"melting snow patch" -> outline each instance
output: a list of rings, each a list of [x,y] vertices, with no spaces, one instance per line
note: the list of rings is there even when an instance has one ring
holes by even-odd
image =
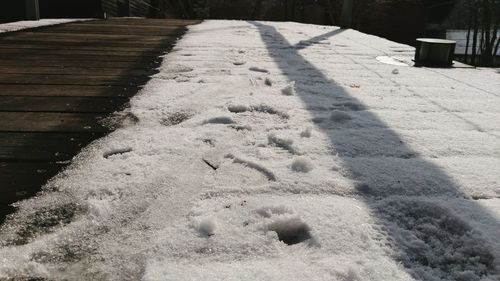
[[[192,116],[191,114],[183,112],[176,112],[167,116],[166,118],[162,119],[160,123],[165,126],[172,126],[177,125],[191,118]]]
[[[114,130],[121,127],[128,127],[136,124],[139,123],[140,119],[133,113],[127,110],[120,112],[116,112],[107,117],[101,121],[101,124],[106,127],[112,129],[110,130]]]
[[[7,226],[0,229],[0,234],[4,239],[0,241],[0,245],[22,245],[28,243],[30,240],[43,234],[50,233],[55,228],[70,223],[75,215],[84,211],[84,208],[80,205],[76,203],[70,198],[66,196],[54,196],[43,199],[45,206],[37,209],[23,209],[18,212],[16,216],[5,224]]]
[[[400,60],[397,59],[393,57],[385,56],[379,56],[375,58],[380,62],[387,64],[401,66],[408,66],[408,65]]]

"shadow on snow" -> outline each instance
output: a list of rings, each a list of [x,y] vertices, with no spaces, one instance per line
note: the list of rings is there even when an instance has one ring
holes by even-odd
[[[426,280],[477,280],[481,278],[498,276],[497,262],[481,230],[474,228],[469,221],[457,215],[456,210],[471,211],[490,221],[496,222],[496,218],[476,202],[467,197],[447,174],[434,164],[418,156],[417,152],[405,145],[401,137],[357,99],[351,95],[343,88],[327,77],[316,67],[302,56],[298,51],[321,41],[337,35],[345,31],[340,29],[300,42],[296,45],[291,45],[275,27],[256,22],[249,22],[257,27],[262,39],[277,65],[289,81],[295,81],[296,91],[315,121],[317,128],[329,137],[330,144],[335,148],[342,150],[359,142],[359,138],[367,138],[368,147],[364,156],[363,148],[357,147],[358,155],[339,155],[343,165],[348,171],[350,179],[356,182],[356,191],[370,209],[374,218],[394,252],[393,258],[403,264],[410,275],[417,279]],[[368,123],[368,127],[382,129],[384,141],[369,141],[368,131],[361,134],[345,134],[340,137],[338,128],[347,128],[349,121],[339,124],[335,124],[325,117],[325,111],[317,110],[318,104],[344,104],[339,110],[354,119],[359,118]],[[407,152],[399,154],[389,151],[385,140],[402,145],[398,150]],[[312,88],[311,82],[329,95],[322,95],[306,90]],[[386,151],[389,155],[375,155],[367,151]],[[456,200],[459,204],[452,205],[448,205],[447,199]]]

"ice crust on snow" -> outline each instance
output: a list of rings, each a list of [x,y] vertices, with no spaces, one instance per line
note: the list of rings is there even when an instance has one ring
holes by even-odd
[[[500,279],[500,191],[497,180],[500,170],[499,80],[496,72],[479,69],[430,69],[398,66],[399,74],[393,74],[394,66],[379,62],[376,57],[412,54],[413,48],[351,30],[306,24],[230,21],[206,21],[191,28],[166,57],[159,71],[131,101],[129,109],[110,118],[109,122],[116,130],[83,150],[68,168],[49,182],[38,196],[18,203],[18,211],[0,228],[0,279],[97,280],[291,280],[457,281],[470,280],[492,281]],[[243,62],[268,72],[253,71],[234,62]],[[294,95],[284,95],[280,90],[293,84]],[[273,85],[265,85],[268,77]]]

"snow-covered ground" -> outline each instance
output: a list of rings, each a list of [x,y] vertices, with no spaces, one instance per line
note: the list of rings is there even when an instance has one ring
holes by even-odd
[[[40,27],[54,25],[66,23],[80,21],[86,21],[91,19],[40,19],[42,20],[24,21],[20,21],[8,23],[0,24],[0,33],[2,33],[22,30],[25,29]]]
[[[42,194],[19,204],[19,211],[0,230],[0,278],[44,277],[49,279],[82,280],[394,280],[500,280],[500,76],[495,72],[471,69],[429,69],[382,63],[380,57],[409,57],[413,48],[354,31],[322,26],[285,23],[227,21],[207,21],[191,29],[165,59],[160,71],[131,102],[131,108],[106,121],[119,128],[113,133],[95,142],[78,155],[71,166],[46,185]]]

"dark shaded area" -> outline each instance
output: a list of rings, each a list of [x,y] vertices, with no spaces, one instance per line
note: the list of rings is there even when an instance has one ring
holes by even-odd
[[[216,19],[263,20],[282,21],[290,21],[328,25],[339,25],[344,0],[271,0],[267,1],[255,0],[189,0],[185,1],[171,0],[39,0],[41,18],[65,18],[102,17],[103,12],[110,16],[133,16],[153,18]],[[385,1],[365,0],[353,0],[354,6],[352,17],[352,28],[387,38],[402,43],[413,45],[416,37],[442,37],[445,31],[442,27],[429,29],[428,25],[442,26],[446,22],[455,21],[449,19],[451,11],[459,4],[461,0],[417,0],[409,1],[389,0]],[[0,19],[7,21],[20,20],[24,18],[24,1],[12,0],[4,0],[0,7]]]
[[[0,36],[0,222],[4,221],[6,215],[14,211],[10,204],[35,195],[47,181],[67,166],[80,150],[94,140],[104,136],[115,128],[103,125],[102,120],[127,105],[128,101],[149,79],[161,62],[159,56],[170,49],[174,43],[186,30],[185,26],[198,21],[127,19],[79,22],[6,33]],[[134,122],[133,116],[124,116]]]
[[[424,36],[426,31],[426,12],[428,11],[423,3],[419,1],[393,1],[382,4],[373,4],[369,7],[369,11],[359,19],[359,23],[355,28],[363,32],[376,35],[394,41],[411,45],[415,45],[415,39]]]
[[[101,5],[100,0],[73,0],[69,1],[65,0],[39,0],[40,18],[87,18],[96,17],[101,9]]]
[[[17,21],[25,19],[25,9],[26,9],[24,1],[14,0],[4,0],[0,1],[0,23],[15,21]]]
[[[318,98],[324,103],[348,102],[360,106],[337,108],[355,120],[359,112],[363,112],[363,119],[372,127],[385,129],[385,139],[396,140],[408,153],[388,158],[384,155],[383,162],[377,161],[377,155],[363,156],[362,152],[363,148],[357,147],[361,156],[338,154],[350,179],[355,182],[359,196],[371,209],[373,217],[394,250],[394,259],[403,264],[407,269],[409,274],[419,280],[430,280],[436,278],[447,280],[471,280],[475,276],[483,277],[498,273],[494,267],[494,257],[490,252],[487,241],[483,237],[480,230],[476,230],[465,220],[456,216],[454,212],[445,206],[440,206],[439,198],[446,196],[457,199],[468,198],[447,174],[434,164],[418,157],[418,152],[404,145],[404,140],[377,116],[368,110],[363,104],[303,57],[298,51],[307,47],[302,44],[292,45],[273,26],[252,22],[258,29],[276,64],[287,77],[289,81],[294,81],[297,94],[309,110],[313,119],[324,120],[324,112],[316,110]],[[338,123],[325,121],[316,124],[323,134],[329,137],[332,148],[345,147],[359,142],[360,134],[344,135],[339,138],[337,128],[343,128],[352,121],[348,119]],[[472,210],[482,217],[492,221],[497,219],[472,200],[463,210]],[[327,96],[315,94],[306,90],[311,83],[314,76],[314,85],[320,85]],[[308,40],[311,44],[320,40],[333,37],[343,31],[339,30]],[[371,151],[384,151],[383,144],[368,141]],[[308,74],[304,75],[303,69],[308,69]],[[375,72],[382,79],[386,79]]]

